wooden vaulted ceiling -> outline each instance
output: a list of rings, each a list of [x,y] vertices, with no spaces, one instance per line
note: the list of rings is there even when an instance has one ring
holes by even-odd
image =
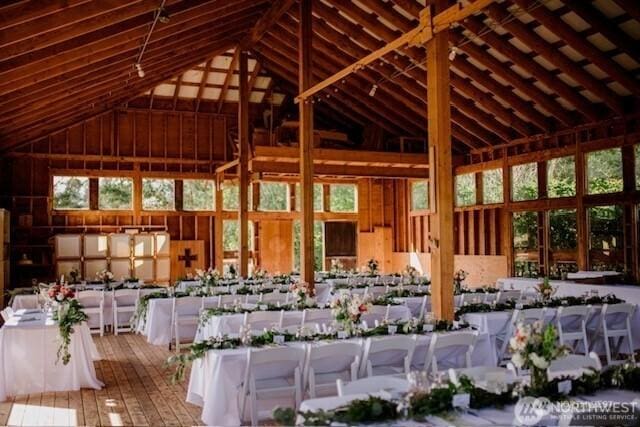
[[[167,81],[176,80],[184,73],[249,38],[251,53],[258,61],[263,72],[278,79],[280,87],[290,95],[297,94],[297,37],[298,11],[293,0],[166,0],[166,8],[172,16],[168,24],[157,24],[142,62],[147,76],[138,79],[133,64],[161,0],[61,0],[48,2],[18,1],[0,8],[0,145],[7,147],[33,139],[116,106]],[[640,94],[640,8],[635,0],[501,0],[452,29],[450,43],[456,54],[451,63],[453,149],[459,152],[482,150],[520,138],[638,111]],[[319,94],[315,99],[319,112],[364,126],[374,122],[392,136],[425,136],[426,124],[426,88],[425,49],[411,46],[388,55]],[[414,27],[426,0],[314,0],[313,44],[314,78],[320,81]],[[377,85],[375,96],[368,96],[373,84]],[[281,16],[271,23],[269,17]]]

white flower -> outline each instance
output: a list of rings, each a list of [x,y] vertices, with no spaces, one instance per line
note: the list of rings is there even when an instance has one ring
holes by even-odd
[[[549,362],[542,357],[537,355],[537,353],[530,353],[529,357],[531,361],[534,365],[535,366],[540,369],[545,369],[549,366]]]
[[[519,368],[521,368],[524,364],[524,360],[521,354],[519,353],[515,353],[512,357],[512,361],[515,366]]]

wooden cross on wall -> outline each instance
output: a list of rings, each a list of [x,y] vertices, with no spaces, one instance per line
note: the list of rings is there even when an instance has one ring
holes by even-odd
[[[179,261],[184,261],[185,265],[186,268],[190,268],[192,263],[192,261],[196,261],[198,259],[198,255],[197,254],[193,255],[192,256],[191,249],[187,248],[185,248],[184,253],[184,255],[179,255],[178,258]]]

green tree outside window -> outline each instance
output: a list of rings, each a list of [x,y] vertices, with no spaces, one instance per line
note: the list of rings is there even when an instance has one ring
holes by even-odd
[[[330,184],[330,212],[357,212],[357,190],[355,184]]]
[[[289,198],[288,183],[268,182],[260,182],[260,192],[259,209],[263,211],[287,211],[289,203],[288,200]]]
[[[174,180],[170,179],[142,178],[142,208],[145,210],[175,210],[175,184]]]
[[[512,172],[511,182],[512,186],[512,201],[518,201],[533,200],[538,198],[538,172],[537,163],[529,163],[525,164],[512,166],[511,172]]]
[[[53,176],[53,208],[62,210],[69,209],[89,209],[89,177],[84,177]]]
[[[620,147],[611,149],[602,150],[591,152],[587,154],[587,190],[589,194],[600,194],[618,192],[623,191],[622,155]]]
[[[185,179],[183,182],[183,209],[189,211],[211,211],[215,209],[215,182],[212,180],[197,180]]]
[[[99,209],[110,210],[130,210],[133,206],[133,181],[131,178],[109,177],[101,177],[99,180]]]
[[[476,190],[475,173],[464,174],[455,176],[455,196],[456,206],[467,206],[474,205],[476,201]]]
[[[483,186],[483,204],[489,204],[502,203],[504,199],[503,196],[503,176],[502,169],[494,169],[492,170],[487,170],[482,172]]]
[[[576,185],[575,164],[575,160],[573,156],[566,156],[549,160],[547,163],[547,189],[548,197],[552,198],[559,197],[571,197],[576,195]]]
[[[422,180],[420,181],[415,181],[411,183],[411,206],[412,210],[427,210],[429,205],[428,203],[429,199],[429,189],[427,180]]]

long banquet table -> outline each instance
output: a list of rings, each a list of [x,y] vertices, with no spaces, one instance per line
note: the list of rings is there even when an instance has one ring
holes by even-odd
[[[84,388],[100,389],[103,385],[96,376],[93,360],[99,360],[100,356],[91,337],[87,324],[83,323],[74,327],[69,348],[71,359],[66,366],[61,361],[56,362],[56,355],[60,339],[58,326],[52,318],[40,312],[33,312],[20,308],[0,329],[0,401],[6,400],[8,396],[13,396],[52,391],[69,391]]]
[[[237,426],[242,424],[242,418],[240,412],[239,404],[247,358],[247,348],[239,348],[223,350],[209,350],[202,359],[196,359],[193,363],[187,393],[187,402],[203,407],[201,419],[206,425],[227,426]],[[480,334],[472,355],[472,365],[477,366],[495,366],[497,362],[491,340],[487,334]],[[432,334],[419,335],[413,361],[424,361]],[[292,342],[287,345],[302,346],[307,344],[302,342]],[[325,345],[329,342],[315,342],[309,345]],[[353,338],[361,343],[365,340]]]

